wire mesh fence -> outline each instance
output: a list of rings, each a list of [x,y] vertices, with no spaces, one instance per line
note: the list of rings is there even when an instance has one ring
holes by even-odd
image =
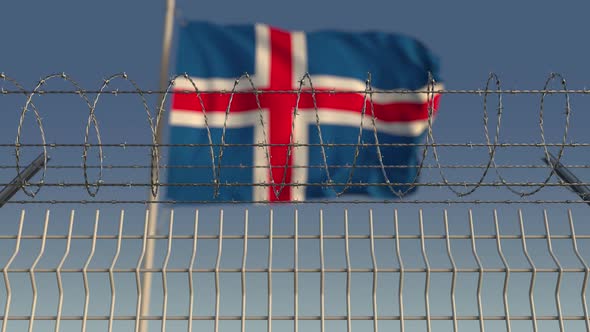
[[[444,211],[438,215],[398,215],[398,211],[388,208],[390,215],[341,211],[288,212],[275,217],[273,210],[236,213],[202,216],[199,211],[181,221],[171,212],[160,234],[149,236],[147,232],[147,221],[131,220],[121,210],[119,217],[104,221],[98,210],[93,220],[78,220],[73,210],[68,218],[55,218],[46,213],[40,234],[24,232],[28,219],[23,211],[19,220],[11,221],[13,232],[1,234],[4,286],[2,326],[3,331],[20,330],[138,330],[140,320],[148,320],[154,330],[269,330],[288,331],[383,330],[394,331],[519,330],[587,330],[590,319],[586,299],[589,272],[590,237],[586,220],[576,220],[571,211],[551,217],[546,211],[526,219],[521,211],[510,216],[494,211],[487,216],[469,211],[462,216]],[[154,303],[146,315],[141,315],[142,279],[143,273],[154,274]],[[159,256],[153,268],[142,268],[148,239],[156,240]],[[75,224],[91,224],[84,233],[74,231]],[[100,232],[105,222],[112,233]]]

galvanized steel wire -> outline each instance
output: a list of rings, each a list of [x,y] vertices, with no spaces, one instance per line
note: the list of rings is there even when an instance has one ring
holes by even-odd
[[[79,321],[84,332],[89,322],[104,321],[108,331],[113,331],[117,322],[132,321],[137,332],[141,320],[159,322],[162,332],[175,321],[186,321],[185,330],[193,331],[197,321],[210,321],[215,331],[222,330],[221,321],[237,321],[242,332],[250,321],[265,321],[268,332],[275,328],[273,323],[288,321],[294,325],[288,330],[299,331],[301,322],[318,321],[320,331],[330,330],[326,324],[341,320],[351,332],[356,321],[371,321],[373,331],[392,328],[392,320],[404,332],[413,321],[424,321],[427,331],[450,330],[436,322],[448,321],[456,332],[463,321],[475,322],[481,332],[492,321],[504,321],[507,331],[514,330],[514,324],[524,320],[537,331],[548,322],[554,322],[562,332],[571,321],[583,321],[586,327],[590,327],[586,293],[590,271],[587,252],[581,253],[579,247],[590,245],[590,234],[577,233],[571,210],[565,217],[569,225],[569,233],[552,234],[550,227],[558,222],[550,220],[546,210],[543,214],[544,233],[528,232],[522,212],[518,211],[516,220],[517,231],[502,231],[497,212],[493,211],[493,233],[481,232],[470,209],[466,216],[470,231],[459,234],[449,232],[449,219],[446,211],[434,222],[443,226],[443,231],[434,232],[426,230],[422,210],[418,211],[418,233],[402,234],[399,224],[410,220],[400,220],[397,210],[392,209],[387,234],[383,234],[383,227],[375,228],[373,210],[368,211],[368,234],[351,234],[348,211],[344,210],[343,233],[326,233],[324,211],[320,210],[315,222],[318,228],[317,234],[300,234],[299,211],[294,211],[290,220],[281,220],[282,225],[291,224],[290,234],[277,234],[274,230],[276,219],[271,209],[265,234],[250,234],[248,210],[244,210],[241,235],[226,234],[223,209],[217,219],[217,234],[201,234],[199,230],[199,212],[195,211],[192,232],[175,234],[176,217],[173,210],[170,214],[165,234],[147,236],[147,217],[144,222],[143,233],[124,233],[125,212],[121,211],[115,234],[99,234],[100,213],[96,213],[92,234],[75,234],[73,225],[80,222],[72,210],[66,233],[49,232],[51,221],[49,210],[45,215],[42,234],[25,234],[22,227],[28,220],[22,211],[16,233],[1,235],[0,242],[11,254],[2,269],[6,297],[0,320],[4,332],[18,321],[26,321],[31,332],[38,321],[54,321],[56,332],[64,322]],[[141,273],[161,274],[162,305],[159,313],[141,314]],[[318,306],[314,314],[300,312],[301,274],[317,276],[319,285]],[[55,315],[39,314],[40,296],[41,279],[54,274],[58,289]],[[213,313],[207,316],[197,311],[195,297],[207,287],[199,276],[213,273]],[[517,275],[528,275],[528,314],[522,314],[523,309],[510,307],[509,293],[524,285]],[[82,314],[72,314],[72,292],[76,285],[62,282],[66,274],[82,275],[84,282],[79,292],[84,294]],[[29,275],[32,289],[29,314],[22,314],[22,308],[14,308],[14,299],[26,297],[22,287],[14,287],[11,281]],[[14,260],[22,249],[23,241],[41,242],[30,267],[13,267]],[[160,241],[159,249],[163,259],[158,267],[142,268],[146,242],[151,239]],[[133,268],[116,267],[123,254],[122,244],[132,240],[139,241],[141,250],[132,256],[137,263]],[[248,267],[249,244],[254,241],[264,241],[266,267]],[[192,251],[181,253],[190,258],[184,268],[171,267],[174,242],[190,240]],[[58,264],[53,268],[40,268],[38,264],[47,254],[48,241],[64,243]],[[368,267],[354,267],[350,244],[359,240],[368,247]],[[214,263],[210,268],[196,268],[204,256],[197,254],[198,241],[216,241],[211,253]],[[292,299],[273,296],[280,275],[289,275],[294,282]],[[301,242],[311,240],[317,241],[318,268],[301,267],[301,263],[308,264],[310,257],[301,252]],[[275,248],[277,241],[292,241],[293,254],[290,268],[273,266],[278,260],[287,257]],[[480,251],[485,242],[493,243],[503,266],[487,266]],[[458,267],[456,260],[459,241],[468,241],[473,260],[469,267]],[[221,293],[240,292],[239,314],[230,314],[224,307]],[[352,309],[351,304],[358,300],[358,288],[370,293],[370,315],[358,314],[358,307]],[[520,247],[529,267],[512,266],[507,258],[505,244],[514,249]],[[483,295],[483,289],[495,274],[504,275],[495,300]],[[396,258],[395,266],[384,266],[378,257],[385,252],[377,249],[376,241],[387,242],[394,251],[387,254]],[[345,297],[336,297],[327,275],[342,275],[345,279]],[[446,267],[433,267],[432,257],[442,254],[433,252],[434,243],[442,243],[449,262]],[[342,267],[334,268],[335,261],[328,259],[327,246],[333,249],[335,239],[342,244],[340,253],[344,258]],[[107,276],[110,294],[94,294],[97,280],[89,281],[89,274]],[[249,298],[265,301],[266,315],[253,314],[246,307]],[[109,304],[107,315],[89,309],[89,302],[107,296]],[[135,315],[122,314],[116,310],[118,299],[133,299]],[[247,280],[258,274],[265,275],[266,294],[259,293]],[[179,297],[170,298],[180,290],[185,298],[181,302],[186,314],[167,312],[172,300],[179,304]],[[563,306],[563,287],[577,290],[577,301],[567,297],[567,302],[580,304],[575,311],[571,305]],[[549,292],[553,292],[554,312],[547,315],[547,304],[535,297]],[[345,298],[344,314],[335,314],[327,305]],[[476,306],[477,314],[465,314],[464,303],[471,295]],[[272,311],[278,304],[293,301],[289,315]],[[242,250],[224,251],[224,243],[240,239]],[[238,290],[230,286],[221,276],[236,275],[240,281]],[[389,302],[397,303],[397,312],[381,311],[378,305]],[[570,275],[584,275],[580,283],[565,285],[563,280]],[[72,242],[81,240],[88,242],[89,250],[72,250]],[[222,256],[237,261],[239,266],[232,268],[222,267]],[[110,258],[102,261],[103,267],[89,268],[90,262],[97,256]],[[572,249],[575,257],[565,257],[562,249],[555,251],[556,243]],[[75,268],[64,268],[64,263],[73,257],[84,264]],[[437,276],[451,277],[445,284],[445,299],[440,298],[441,283]],[[114,240],[113,251],[103,246],[97,249],[96,241]],[[433,311],[433,302],[436,307],[446,302],[450,314],[441,315],[439,310]],[[379,285],[385,282],[396,297],[381,293]],[[372,282],[364,286],[355,277],[370,274]],[[409,240],[419,243],[413,251],[399,243]],[[530,241],[544,241],[544,250],[537,245],[532,255]],[[171,275],[187,275],[186,282],[170,281]],[[421,289],[404,285],[415,280],[423,280]],[[549,256],[552,267],[543,267],[547,262],[540,258],[540,251]],[[422,304],[423,314],[415,314],[417,302]],[[475,283],[456,281],[468,275]],[[398,283],[388,283],[388,275],[394,276]],[[492,307],[502,308],[504,314],[496,314]],[[422,267],[411,267],[418,258]],[[550,276],[555,280],[547,285],[546,276]],[[534,288],[543,279],[543,288]],[[433,298],[434,290],[439,297]]]

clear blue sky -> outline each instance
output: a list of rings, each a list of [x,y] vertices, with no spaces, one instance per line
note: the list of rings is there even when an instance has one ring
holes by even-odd
[[[587,42],[587,24],[590,1],[516,1],[502,0],[483,2],[462,0],[454,1],[321,1],[303,0],[292,2],[265,0],[233,1],[194,1],[178,0],[178,19],[194,19],[225,23],[262,22],[288,29],[307,30],[317,29],[378,30],[408,34],[425,42],[441,58],[442,74],[447,89],[482,89],[490,72],[496,72],[502,80],[502,87],[516,89],[542,89],[550,72],[560,72],[567,80],[568,88],[585,89],[590,83],[590,47]],[[165,1],[110,0],[96,1],[31,1],[7,1],[2,5],[0,70],[30,89],[43,76],[57,72],[66,72],[86,89],[97,89],[106,76],[124,71],[144,89],[157,89]],[[138,99],[132,96],[105,96],[97,107],[103,143],[150,143],[145,113]],[[443,97],[440,112],[434,128],[437,141],[449,143],[483,142],[482,96],[452,95]],[[81,100],[70,96],[41,96],[34,100],[40,110],[48,143],[82,143],[88,110]],[[503,142],[539,143],[539,95],[508,96],[504,97]],[[15,141],[20,108],[25,104],[22,96],[0,96],[0,108],[4,115],[0,124],[0,144],[11,144]],[[573,115],[568,141],[588,143],[589,104],[587,96],[571,96]],[[547,141],[559,143],[563,132],[564,96],[548,96],[545,118]],[[442,164],[485,164],[487,157],[486,149],[445,148],[439,151]],[[541,164],[542,148],[520,148],[499,151],[497,162],[501,164]],[[110,148],[105,150],[105,164],[148,164],[148,150]],[[82,188],[43,188],[38,199],[91,199]],[[102,189],[96,199],[146,199],[146,188]],[[146,182],[149,172],[144,169],[140,171],[105,171],[105,182]],[[51,150],[52,165],[81,165],[81,148]],[[547,174],[547,170],[523,171],[503,171],[510,182],[542,182]],[[83,182],[82,171],[78,169],[50,170],[46,182]],[[425,216],[440,225],[441,208],[445,207],[464,220],[467,206],[427,206]],[[480,190],[472,199],[519,199],[505,188]],[[436,189],[422,188],[412,199],[456,199],[446,188]],[[587,148],[569,148],[563,158],[567,164],[589,164]],[[531,199],[578,199],[575,195],[561,188],[548,188]],[[28,113],[24,128],[24,143],[41,143],[33,116]],[[80,218],[93,216],[95,206],[66,205],[52,208],[60,218],[65,217],[69,208],[78,208]],[[589,211],[586,205],[567,206],[551,206],[555,218],[563,221],[565,208],[574,208],[577,217],[583,219]],[[449,181],[476,181],[482,170],[468,171],[449,170]],[[525,215],[535,219],[537,233],[542,232],[540,207],[527,205]],[[14,152],[12,148],[1,147],[0,165],[14,165]],[[475,206],[475,215],[490,221],[492,206]],[[506,222],[513,226],[516,206],[496,206],[505,212]],[[39,221],[45,206],[28,206],[30,217]],[[104,206],[104,215],[115,220],[121,206]],[[12,205],[3,208],[3,216],[13,219],[21,207]],[[417,221],[417,206],[405,206],[402,215]],[[423,181],[441,182],[438,172],[434,170],[426,173]],[[0,171],[1,183],[14,177],[14,168]],[[390,218],[390,206],[378,206],[377,217]],[[141,220],[143,206],[132,206],[130,215]],[[26,162],[38,153],[38,148],[30,148],[23,152]],[[87,218],[79,233],[89,234],[92,220]],[[584,180],[590,180],[585,168],[575,171]],[[492,119],[495,111],[495,99],[491,97],[489,107]],[[234,218],[244,210],[240,207],[228,210]],[[47,87],[58,89],[72,87],[56,82]],[[89,162],[96,165],[96,150],[91,150]],[[343,206],[329,206],[330,213],[339,213]],[[366,206],[359,206],[354,213],[366,215]],[[36,223],[28,232],[40,233],[40,223]],[[16,224],[12,221],[5,232],[14,233]],[[493,172],[485,179],[497,182],[497,176]],[[204,209],[213,219],[215,207]],[[155,99],[148,98],[149,108],[154,109]],[[317,205],[305,211],[311,215],[318,209]],[[469,229],[458,227],[457,233],[466,234]],[[267,208],[259,208],[256,213],[266,215]],[[128,89],[128,85],[117,83],[114,87]],[[91,180],[96,178],[96,170],[90,170]],[[28,199],[20,193],[13,199]],[[65,219],[59,222],[62,235]],[[110,226],[105,232],[114,232],[116,228]],[[555,81],[551,87],[561,88]]]

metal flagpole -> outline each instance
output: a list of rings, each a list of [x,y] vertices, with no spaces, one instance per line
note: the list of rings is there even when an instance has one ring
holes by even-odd
[[[161,62],[159,86],[160,91],[165,91],[168,86],[169,72],[169,62],[174,23],[175,5],[175,0],[166,0],[166,11],[164,23],[164,27]],[[143,276],[140,318],[149,315],[150,301],[151,297],[152,273],[143,272]],[[155,196],[150,187],[149,194],[149,199],[151,202],[148,206],[149,215],[148,224],[148,236],[155,236],[157,231],[158,209],[158,204],[153,201],[157,201],[160,192],[159,187]],[[155,239],[148,239],[146,245],[144,269],[149,269],[153,267],[154,255],[156,242]],[[156,144],[162,144],[162,130],[164,121],[161,120],[157,122],[156,135]],[[149,321],[145,320],[140,320],[140,332],[148,332]],[[165,94],[161,93],[158,98],[158,107],[162,106],[162,102]],[[160,112],[159,107],[157,111]]]

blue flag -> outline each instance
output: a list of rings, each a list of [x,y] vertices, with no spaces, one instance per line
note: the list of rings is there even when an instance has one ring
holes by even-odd
[[[416,179],[417,147],[412,145],[423,142],[428,123],[429,107],[437,108],[439,95],[423,93],[366,93],[369,79],[371,89],[427,91],[429,74],[438,82],[438,59],[419,41],[405,36],[376,32],[355,33],[332,31],[303,32],[282,30],[262,24],[223,26],[199,22],[190,22],[180,27],[176,73],[185,74],[174,81],[170,123],[171,129],[167,197],[177,201],[301,201],[308,199],[334,197],[342,193],[366,194],[376,198],[394,198],[397,191],[406,191]]]

